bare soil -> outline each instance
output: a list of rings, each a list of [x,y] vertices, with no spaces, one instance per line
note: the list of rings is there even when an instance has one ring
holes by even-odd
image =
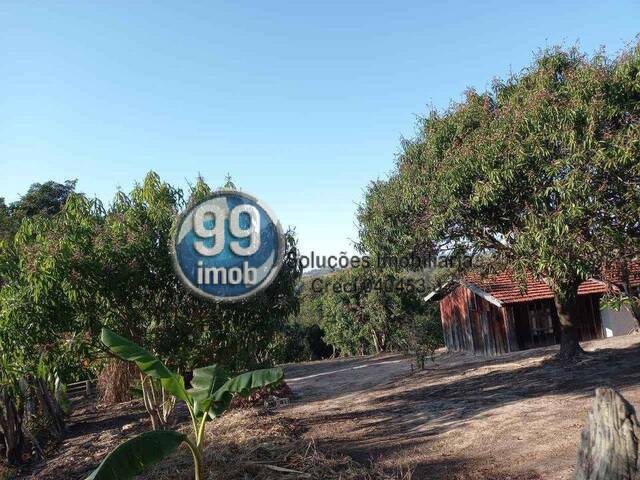
[[[588,353],[576,364],[568,366],[552,361],[557,347],[515,353],[496,358],[485,358],[466,354],[441,352],[425,371],[416,371],[409,356],[391,355],[332,360],[284,366],[294,397],[290,406],[272,413],[253,409],[232,412],[208,427],[207,479],[225,480],[302,478],[355,480],[376,479],[567,480],[572,478],[580,436],[596,386],[610,386],[621,392],[633,405],[640,406],[640,336],[626,336],[582,344]],[[6,478],[49,480],[59,479],[80,480],[85,478],[113,448],[128,438],[150,428],[142,404],[133,402],[107,407],[86,400],[75,404],[65,439],[59,447],[47,453],[47,460],[25,467],[21,473]],[[143,478],[147,480],[190,479],[192,470],[189,454],[183,450]],[[179,428],[188,429],[184,410]]]
[[[15,478],[32,480],[85,479],[91,472],[109,452],[125,440],[150,429],[150,424],[143,406],[138,400],[114,405],[96,405],[95,399],[83,399],[74,401],[74,411],[67,423],[67,432],[61,444],[47,452],[44,460],[27,466],[17,473]]]
[[[226,413],[222,418],[210,423],[207,429],[207,447],[204,453],[205,480],[273,480],[296,479],[329,480],[411,480],[407,471],[390,472],[371,465],[362,465],[347,456],[334,452],[324,452],[311,440],[304,438],[301,422],[281,411],[249,406],[250,402],[235,402],[237,409]],[[24,466],[20,472],[9,472],[0,468],[0,479],[77,480],[85,479],[94,470],[107,454],[127,439],[151,428],[141,403],[136,401],[115,405],[94,405],[94,399],[83,399],[75,402],[75,408],[68,422],[68,430],[63,442],[49,451],[44,459],[36,463]],[[142,480],[193,480],[194,470],[192,457],[187,448],[183,448],[137,479]],[[187,409],[181,406],[177,412],[178,422],[175,428],[190,434]],[[286,385],[278,393],[288,393]]]
[[[425,371],[415,372],[408,356],[388,355],[316,362],[285,366],[287,380],[295,395],[295,401],[286,414],[300,420],[307,430],[305,435],[327,448],[338,450],[363,463],[372,462],[384,468],[411,467],[414,479],[568,480],[573,476],[578,444],[596,386],[608,386],[617,389],[634,405],[640,405],[640,337],[626,336],[584,343],[583,347],[588,353],[577,364],[565,365],[552,360],[558,346],[510,354],[495,358],[486,358],[459,353],[440,352]]]

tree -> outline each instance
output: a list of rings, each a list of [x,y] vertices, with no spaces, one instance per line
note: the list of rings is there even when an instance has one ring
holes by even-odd
[[[18,201],[12,203],[10,208],[12,215],[19,219],[39,215],[50,216],[60,212],[66,200],[75,190],[77,180],[67,180],[62,184],[52,181],[45,182],[44,184],[36,183],[32,184],[25,195],[21,197]]]
[[[26,194],[17,201],[7,205],[4,198],[0,197],[0,243],[3,242],[7,245],[9,245],[23,218],[32,217],[36,215],[50,216],[60,212],[69,195],[75,191],[76,181],[67,180],[64,184],[60,184],[53,181],[49,181],[43,184],[35,183],[30,186]]]
[[[9,240],[12,236],[16,229],[14,220],[11,216],[10,211],[8,207],[5,202],[4,198],[0,197],[0,242],[5,242]]]
[[[464,101],[441,113],[434,111],[419,122],[417,137],[404,141],[391,179],[371,184],[359,215],[363,248],[374,250],[381,246],[404,253],[422,246],[455,253],[492,254],[492,269],[509,267],[518,279],[529,273],[547,283],[553,292],[561,327],[561,359],[570,359],[580,351],[575,315],[578,285],[588,277],[599,276],[604,261],[622,251],[637,257],[640,228],[637,213],[640,209],[640,90],[636,81],[640,67],[640,48],[635,48],[612,60],[599,53],[589,58],[575,49],[554,48],[541,53],[530,67],[504,81],[495,81],[491,91],[480,94],[469,90]],[[397,227],[397,242],[388,230],[387,222]]]
[[[23,220],[29,222],[36,217],[51,218],[61,211],[69,195],[74,191],[76,181],[68,181],[63,184],[52,182],[32,185],[22,198],[8,206],[0,197],[0,343],[2,350],[0,361],[0,439],[4,445],[3,452],[7,462],[14,464],[21,463],[26,449],[31,445],[35,451],[40,451],[39,443],[62,437],[65,426],[60,394],[62,387],[61,378],[70,374],[70,364],[76,362],[78,351],[73,351],[73,342],[51,342],[50,322],[38,322],[41,318],[55,319],[58,313],[51,302],[34,302],[34,297],[38,292],[28,288],[25,280],[31,271],[21,268],[21,257],[16,250],[14,239]],[[36,419],[38,432],[30,425],[32,419]],[[29,442],[25,438],[25,430],[29,430]],[[68,362],[70,357],[74,358],[74,362]]]
[[[94,376],[98,371],[107,376],[113,369],[102,370],[108,351],[97,339],[103,326],[118,329],[169,363],[170,368],[188,375],[198,364],[224,363],[234,372],[273,363],[272,344],[285,328],[287,318],[299,308],[295,286],[301,274],[298,264],[290,256],[273,283],[257,295],[233,305],[213,304],[193,295],[180,283],[173,269],[169,245],[175,216],[186,205],[208,194],[210,189],[201,177],[191,189],[189,198],[152,172],[128,194],[120,191],[108,209],[99,201],[71,191],[74,185],[67,183],[67,189],[53,188],[50,181],[47,188],[32,187],[27,195],[7,209],[0,208],[0,219],[21,220],[11,224],[10,238],[0,242],[0,342],[3,356],[0,363],[0,438],[5,444],[4,452],[14,462],[21,462],[23,450],[30,445],[23,438],[25,405],[37,402],[38,417],[45,419],[52,434],[59,435],[64,426],[54,387],[63,383]],[[287,232],[287,253],[297,245],[294,232]],[[126,393],[133,379],[124,375],[120,386]],[[151,404],[150,415],[157,413]]]
[[[318,291],[317,296],[320,300],[320,320],[326,342],[334,347],[343,355],[365,354],[399,350],[408,350],[417,351],[418,345],[423,345],[423,336],[416,326],[421,325],[429,330],[423,323],[439,322],[438,317],[430,315],[430,306],[423,302],[424,291],[419,291],[419,286],[422,282],[410,275],[385,269],[359,267],[342,270],[321,278],[321,283],[307,285],[310,289]]]
[[[4,322],[0,322],[0,330],[19,332],[14,348],[21,349],[20,342],[37,351],[43,345],[71,345],[82,354],[75,358],[93,361],[104,357],[104,347],[95,340],[103,326],[117,329],[162,358],[170,358],[170,368],[187,373],[197,365],[215,362],[225,363],[234,371],[270,364],[270,344],[297,307],[295,284],[301,273],[296,262],[288,260],[273,283],[262,292],[244,301],[232,305],[211,303],[194,296],[181,284],[173,269],[169,242],[176,214],[187,205],[211,191],[203,179],[198,179],[186,200],[183,192],[162,181],[153,171],[128,194],[120,191],[107,209],[98,201],[79,194],[70,194],[58,215],[25,218],[15,237],[13,259],[7,262],[7,287],[2,289]],[[295,237],[291,231],[287,235],[287,250],[295,248]]]

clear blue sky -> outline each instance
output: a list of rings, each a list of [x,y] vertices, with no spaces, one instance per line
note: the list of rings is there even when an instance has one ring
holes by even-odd
[[[538,48],[560,43],[570,45],[577,41],[588,53],[603,45],[613,54],[636,37],[640,18],[640,1],[536,1],[526,5],[513,1],[471,2],[388,1],[384,2],[158,2],[54,2],[2,1],[0,8],[0,195],[12,202],[34,182],[78,178],[79,190],[109,202],[118,186],[126,190],[152,168],[166,180],[183,187],[200,172],[212,185],[220,185],[229,171],[238,186],[270,203],[284,225],[296,225],[303,250],[328,255],[349,247],[348,237],[355,237],[354,212],[366,183],[390,171],[401,135],[412,136],[416,115],[424,114],[430,104],[440,108],[459,98],[466,87],[486,88],[492,78],[526,66]]]

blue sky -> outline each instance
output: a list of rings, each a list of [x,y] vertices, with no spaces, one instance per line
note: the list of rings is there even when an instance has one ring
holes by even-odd
[[[367,183],[391,170],[401,135],[412,136],[417,115],[425,113],[430,105],[443,109],[469,86],[484,90],[494,78],[525,67],[540,47],[578,42],[589,53],[604,44],[612,54],[633,40],[638,32],[640,2],[575,1],[571,2],[431,2],[427,1],[385,2],[141,2],[54,2],[1,2],[0,17],[0,195],[14,201],[32,182],[78,178],[79,190],[109,202],[118,186],[127,190],[151,168],[172,184],[183,186],[200,172],[213,186],[221,185],[228,171],[238,186],[271,204],[283,224],[297,227],[302,250],[330,256],[350,247],[348,238],[355,238],[354,211]]]

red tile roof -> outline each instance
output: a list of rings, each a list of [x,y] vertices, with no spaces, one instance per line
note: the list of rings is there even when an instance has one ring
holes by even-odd
[[[523,289],[519,283],[510,273],[504,272],[493,276],[482,278],[477,275],[469,275],[465,277],[464,283],[470,284],[483,291],[489,294],[504,304],[523,302],[553,298],[553,294],[550,288],[544,282],[535,280],[532,276],[528,276],[525,287]],[[579,286],[578,295],[601,294],[606,293],[608,288],[605,283],[594,279],[590,279],[585,281]]]
[[[603,270],[603,275],[604,279],[619,286],[622,286],[623,280],[621,265],[609,264]],[[629,270],[629,281],[630,287],[636,287],[640,286],[640,261],[629,262],[627,267]]]

